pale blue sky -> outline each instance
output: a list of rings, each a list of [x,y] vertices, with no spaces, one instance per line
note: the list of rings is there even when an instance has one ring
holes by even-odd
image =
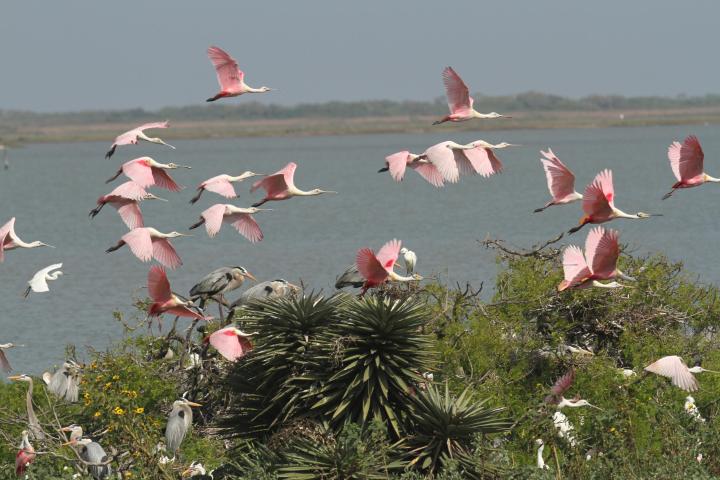
[[[272,86],[280,91],[251,99],[284,104],[333,100],[404,99],[428,100],[443,94],[440,71],[450,64],[463,76],[472,90],[490,94],[507,94],[533,90],[576,97],[594,93],[634,95],[663,95],[719,93],[720,2],[711,0],[684,2],[662,0],[583,2],[575,0],[541,1],[472,1],[365,0],[360,2],[326,1],[267,1],[131,0],[6,1],[0,3],[0,108],[45,111],[145,108],[201,103],[217,89],[214,73],[204,51],[211,43],[220,46],[237,58],[249,84]],[[248,101],[245,96],[228,102]]]

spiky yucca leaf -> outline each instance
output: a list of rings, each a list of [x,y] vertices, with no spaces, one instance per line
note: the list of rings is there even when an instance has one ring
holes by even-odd
[[[441,464],[442,457],[467,459],[471,451],[473,439],[477,434],[487,434],[508,431],[514,423],[508,418],[501,416],[504,408],[484,408],[485,401],[474,402],[469,386],[457,397],[451,396],[446,383],[444,395],[440,393],[436,387],[432,385],[411,400],[412,408],[410,417],[414,432],[408,439],[408,444],[412,447],[411,454],[414,458],[410,461],[410,465],[418,465],[422,469],[434,472]]]
[[[330,341],[324,338],[329,333],[329,326],[337,322],[337,315],[343,300],[336,296],[325,298],[319,295],[311,295],[306,297],[271,299],[254,302],[248,307],[243,318],[243,329],[256,332],[254,349],[250,354],[240,359],[227,375],[226,383],[235,400],[227,412],[218,423],[223,433],[229,437],[251,437],[264,434],[291,418],[302,417],[307,411],[314,391],[318,389],[323,377],[329,369],[325,347]]]
[[[421,333],[421,327],[428,322],[428,310],[416,301],[411,299],[393,301],[374,297],[366,297],[361,299],[353,299],[346,304],[340,320],[333,327],[336,356],[338,367],[335,372],[325,383],[312,408],[323,412],[333,425],[338,426],[348,422],[364,424],[373,419],[381,419],[396,437],[401,437],[401,420],[408,407],[407,398],[423,380],[420,373],[431,370],[435,356],[432,338]]]

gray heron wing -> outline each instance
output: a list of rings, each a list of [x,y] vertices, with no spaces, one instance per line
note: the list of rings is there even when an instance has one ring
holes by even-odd
[[[188,427],[185,421],[183,412],[175,409],[174,408],[168,419],[168,420],[165,432],[166,445],[169,452],[173,454],[178,450],[187,432]]]

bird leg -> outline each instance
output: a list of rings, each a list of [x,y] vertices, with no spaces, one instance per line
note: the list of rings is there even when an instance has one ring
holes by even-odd
[[[94,218],[101,210],[104,207],[105,203],[100,203],[98,206],[90,211],[89,216]]]
[[[674,187],[670,192],[666,193],[662,198],[662,200],[664,200],[668,198],[674,193],[676,189]]]
[[[195,327],[199,320],[200,319],[193,319],[192,323],[191,324],[186,331],[185,341],[186,347],[191,344],[191,339],[192,333]]]
[[[117,245],[111,247],[106,250],[106,253],[110,253],[115,251],[119,249],[124,245],[125,245],[125,241],[124,240],[120,240],[117,244]]]
[[[205,219],[201,217],[199,221],[189,227],[189,230],[192,230],[199,227],[200,226],[205,223]]]

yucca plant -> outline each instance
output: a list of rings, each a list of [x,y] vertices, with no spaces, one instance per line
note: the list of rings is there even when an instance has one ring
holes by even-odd
[[[408,408],[408,398],[424,380],[420,374],[433,368],[435,356],[433,338],[421,332],[422,327],[429,321],[427,308],[413,299],[393,300],[370,297],[353,299],[344,304],[343,311],[338,322],[332,325],[334,359],[336,363],[335,372],[325,382],[312,409],[322,412],[331,424],[338,428],[349,421],[364,425],[373,418],[384,422],[394,437],[401,438],[401,420]]]
[[[307,437],[295,437],[283,451],[283,457],[287,464],[278,469],[278,478],[290,480],[375,480],[388,479],[392,473],[400,473],[407,465],[401,458],[397,443],[391,445],[387,443],[385,427],[382,423],[373,423],[365,429],[356,424],[346,424],[340,432],[335,435],[332,431],[328,430],[322,439]]]
[[[226,383],[234,399],[227,413],[218,423],[221,430],[228,437],[257,437],[268,433],[290,419],[304,416],[308,413],[314,392],[318,390],[325,375],[330,367],[326,347],[330,342],[327,338],[330,326],[338,321],[338,313],[342,298],[336,296],[325,298],[319,295],[297,298],[266,299],[249,305],[242,320],[243,330],[258,332],[254,337],[255,345],[250,354],[240,359],[226,377]]]
[[[475,402],[469,386],[456,398],[450,393],[446,383],[443,395],[433,384],[418,395],[411,398],[411,413],[409,419],[412,424],[413,433],[408,436],[411,458],[410,465],[417,466],[423,471],[435,472],[443,464],[443,458],[450,458],[469,465],[473,470],[477,470],[477,465],[470,464],[473,442],[477,435],[503,432],[509,430],[514,422],[501,415],[505,408],[484,408],[485,401]]]

